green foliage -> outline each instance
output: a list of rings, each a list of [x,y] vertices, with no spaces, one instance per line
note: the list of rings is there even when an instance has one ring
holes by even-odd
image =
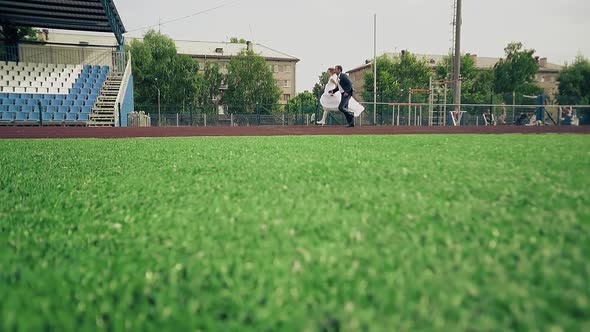
[[[213,62],[207,62],[204,69],[203,79],[204,85],[202,91],[201,98],[201,102],[205,109],[214,111],[215,109],[216,102],[219,97],[220,93],[219,89],[222,84],[224,79],[224,75],[220,71],[220,67],[217,63]]]
[[[560,74],[558,79],[559,83],[559,91],[558,102],[563,105],[572,105],[579,104],[586,105],[590,104],[590,61],[582,56],[578,56],[572,65],[566,67]]]
[[[474,59],[471,55],[467,54],[461,57],[462,98],[462,104],[489,104],[494,93],[494,74],[493,70],[483,69],[478,69]],[[452,58],[446,55],[436,69],[435,73],[437,80],[452,80],[449,71],[452,65]],[[449,85],[447,100],[452,100],[452,87]],[[494,100],[500,101],[500,98],[495,98]]]
[[[281,90],[273,76],[273,74],[263,57],[256,54],[252,51],[244,50],[239,55],[232,58],[228,66],[228,73],[226,77],[227,90],[223,96],[222,101],[230,113],[255,113],[258,105],[262,106],[267,110],[273,111],[278,110],[278,102],[281,94]]]
[[[130,46],[131,51],[135,83],[135,99],[137,104],[148,103],[155,105],[157,101],[157,87],[161,92],[161,105],[180,105],[184,102],[194,104],[196,103],[203,85],[202,79],[198,74],[198,64],[188,56],[177,54],[175,43],[171,38],[152,30],[145,34],[143,41],[133,40]]]
[[[540,94],[544,91],[535,85],[534,86],[535,76],[540,68],[533,56],[536,50],[532,49],[524,49],[523,43],[510,43],[505,49],[506,58],[498,62],[494,68],[494,89],[496,93],[500,94],[516,92],[522,94]]]
[[[248,42],[243,38],[231,37],[230,39],[230,43],[241,44],[245,44]]]
[[[589,135],[438,135],[434,136],[242,137],[98,140],[0,140],[0,331],[496,331],[588,331],[590,251],[590,218]]]
[[[377,101],[392,102],[407,102],[410,89],[428,89],[429,85],[429,80],[432,73],[429,65],[426,61],[417,59],[417,57],[407,51],[404,55],[392,59],[386,55],[382,56],[377,59]],[[374,76],[373,71],[365,73],[365,89],[362,93],[363,99],[367,102],[373,102],[373,94]],[[415,94],[412,98],[412,102],[426,102],[428,98],[427,94]]]
[[[310,112],[317,110],[318,104],[318,100],[315,95],[311,92],[305,92],[299,94],[294,98],[288,101],[285,108],[285,112],[293,114],[295,113]]]
[[[325,87],[329,79],[329,75],[327,72],[323,72],[318,78],[319,82],[314,85],[313,90],[313,94],[315,98],[319,101],[324,92]]]
[[[0,22],[0,40],[4,40],[5,44],[10,46],[15,45],[20,41],[37,41],[37,34],[39,30],[28,27],[24,27],[15,25],[8,22]]]

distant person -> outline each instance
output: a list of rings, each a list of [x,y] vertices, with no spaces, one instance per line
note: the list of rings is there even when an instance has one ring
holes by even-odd
[[[342,97],[342,96],[339,90],[334,93],[330,92],[338,88],[338,76],[335,71],[335,68],[328,68],[327,73],[329,78],[327,83],[323,94],[320,99],[320,103],[323,109],[323,115],[321,120],[316,123],[319,125],[325,125],[327,120],[328,113],[332,110],[338,110]]]
[[[488,108],[485,112],[484,110],[483,116],[485,123],[486,126],[490,126],[494,125],[494,119],[493,115],[489,109]]]
[[[564,113],[562,120],[562,125],[571,126],[573,123],[573,115],[570,109],[566,109],[565,108]]]
[[[506,111],[506,107],[504,103],[502,103],[501,112],[500,116],[498,117],[498,121],[497,121],[499,125],[506,125],[506,118],[507,116]]]
[[[525,125],[528,121],[528,115],[525,113],[521,113],[519,117],[516,121],[515,124],[519,126]]]
[[[355,116],[359,117],[363,110],[364,112],[364,107],[357,102],[353,98],[353,91],[352,83],[348,77],[343,71],[342,66],[338,65],[335,68],[335,72],[338,77],[338,86],[330,91],[331,94],[335,94],[336,92],[340,91],[342,95],[341,101],[339,105],[338,110],[343,113],[346,118],[347,122],[347,127],[354,127],[354,118]],[[351,99],[353,102],[353,107],[350,109],[350,105]]]

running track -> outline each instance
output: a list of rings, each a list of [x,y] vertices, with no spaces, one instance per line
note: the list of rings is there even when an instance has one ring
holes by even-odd
[[[182,137],[205,136],[289,136],[312,135],[400,135],[423,134],[553,134],[590,134],[590,126],[582,126],[578,127],[572,126],[550,126],[534,127],[512,126],[478,127],[474,126],[452,127],[417,127],[367,126],[348,128],[336,126],[319,127],[309,126],[254,126],[252,127],[175,127],[119,128],[56,127],[0,127],[0,139],[31,138],[121,138],[146,137]]]

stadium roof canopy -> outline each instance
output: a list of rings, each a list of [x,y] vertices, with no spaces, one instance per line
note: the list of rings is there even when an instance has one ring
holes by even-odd
[[[0,0],[0,21],[7,21],[16,25],[43,28],[114,33],[119,45],[124,45],[123,33],[126,32],[113,0],[11,0]]]

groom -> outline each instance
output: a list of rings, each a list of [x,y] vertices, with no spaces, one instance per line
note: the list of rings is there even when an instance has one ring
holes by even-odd
[[[338,87],[337,87],[329,93],[333,94],[340,90],[342,94],[342,98],[338,109],[345,115],[348,124],[347,127],[354,127],[354,113],[348,110],[350,100],[353,94],[352,84],[350,80],[347,75],[342,73],[342,66],[338,65],[335,67],[335,71],[338,76]]]

